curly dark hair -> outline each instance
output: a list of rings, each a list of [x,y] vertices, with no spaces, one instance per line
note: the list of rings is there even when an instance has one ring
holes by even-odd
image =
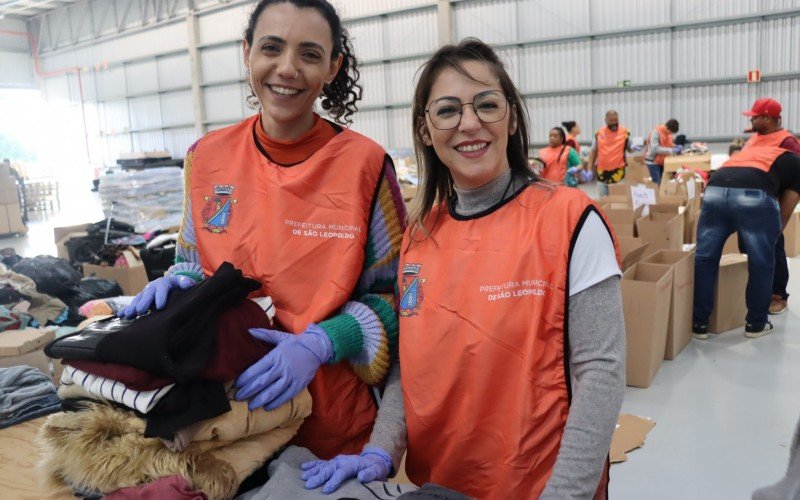
[[[289,3],[298,8],[311,8],[317,10],[326,20],[331,28],[333,45],[331,60],[342,54],[343,58],[341,66],[333,81],[323,87],[322,96],[322,108],[337,122],[344,125],[352,123],[352,116],[358,109],[356,104],[361,98],[362,88],[358,83],[360,76],[357,61],[348,32],[342,25],[340,17],[333,6],[326,0],[261,0],[255,7],[249,18],[247,27],[243,35],[248,44],[252,46],[255,27],[261,14],[268,6],[283,3]],[[248,105],[254,109],[259,109],[260,104],[253,91],[248,77],[249,94],[247,98]]]

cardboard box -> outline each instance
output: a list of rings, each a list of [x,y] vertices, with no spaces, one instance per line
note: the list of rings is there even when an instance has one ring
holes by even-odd
[[[611,203],[619,203],[626,204],[630,205],[630,199],[620,195],[613,196],[609,195],[607,196],[601,197],[596,201],[601,207]]]
[[[401,193],[403,200],[407,203],[415,197],[417,190],[417,186],[403,184],[401,187]]]
[[[794,257],[800,254],[800,214],[793,212],[783,232],[785,240],[785,250],[788,257]]]
[[[618,237],[636,237],[635,226],[635,222],[641,215],[643,208],[641,207],[635,210],[631,208],[629,204],[610,203],[605,205],[603,210],[607,220]]]
[[[689,252],[679,251],[661,250],[641,260],[642,262],[673,266],[673,283],[666,344],[665,359],[672,360],[679,354],[692,338],[691,330],[693,313],[694,269],[694,251]]]
[[[122,289],[125,295],[135,295],[143,289],[148,284],[148,280],[145,268],[141,259],[136,251],[132,250],[127,250],[123,252],[128,262],[129,267],[116,267],[87,264],[83,264],[83,273],[84,277],[89,277],[93,276],[116,281]]]
[[[36,368],[53,378],[55,383],[60,380],[62,365],[55,362],[44,354],[44,347],[55,338],[55,328],[40,329],[28,328],[23,330],[5,330],[0,336],[0,367],[8,367],[26,365]]]
[[[8,221],[8,214],[7,209],[5,205],[0,205],[0,234],[7,234],[11,232],[10,227]]]
[[[621,283],[627,342],[627,363],[626,367],[627,385],[644,388],[648,387],[662,363],[666,347],[667,330],[671,299],[673,278],[673,267],[647,263],[637,263],[624,272]]]
[[[66,242],[73,237],[86,236],[87,234],[86,229],[87,223],[70,226],[54,227],[54,241],[56,245],[57,257],[69,260],[69,254],[66,246]]]
[[[642,259],[649,243],[639,238],[618,235],[617,239],[619,244],[621,257],[622,269],[623,272]]]
[[[738,242],[738,233],[733,233],[726,241],[723,247],[722,255],[729,254],[740,254]]]
[[[608,185],[609,196],[619,197],[623,197],[627,200],[631,200],[630,184],[626,182],[621,183],[613,184]]]
[[[74,233],[81,232],[86,234],[86,228],[89,223],[80,224],[71,226],[54,227],[53,231],[54,233],[54,243],[57,243],[70,233]]]
[[[648,252],[653,253],[658,250],[682,250],[684,231],[684,215],[678,213],[654,211],[655,205],[650,207],[652,212],[647,215],[638,219],[636,224],[638,237],[650,242]]]
[[[6,187],[0,186],[0,204],[4,204],[19,203],[19,194],[16,185],[12,187]]]
[[[706,171],[711,171],[711,154],[702,154],[696,155],[684,155],[666,156],[664,164],[664,173],[671,172],[675,172],[685,167],[691,169],[698,169]]]
[[[745,292],[748,275],[748,267],[747,256],[742,254],[728,254],[721,257],[717,284],[715,291],[714,305],[709,322],[709,331],[713,333],[722,333],[745,325],[747,310],[745,299]]]
[[[629,184],[634,184],[650,180],[650,173],[644,163],[644,157],[640,155],[636,156],[627,156],[627,163],[625,181]]]
[[[18,202],[16,202],[5,205],[7,220],[9,228],[8,233],[23,233],[27,232],[27,228],[22,219],[22,213],[21,208]]]

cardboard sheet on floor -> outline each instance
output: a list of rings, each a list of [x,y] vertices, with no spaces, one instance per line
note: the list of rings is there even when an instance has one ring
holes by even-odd
[[[610,451],[610,459],[611,463],[619,463],[627,461],[627,453],[635,449],[642,447],[648,434],[656,424],[652,419],[623,413],[619,415],[616,428],[613,436]]]
[[[34,442],[35,436],[47,417],[45,416],[0,430],[0,493],[0,498],[12,498],[20,500],[36,500],[75,499],[70,489],[65,486],[58,490],[51,490],[42,484],[43,478],[36,466],[40,459],[39,451]]]

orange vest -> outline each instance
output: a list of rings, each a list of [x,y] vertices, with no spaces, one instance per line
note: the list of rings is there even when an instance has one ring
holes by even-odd
[[[659,142],[661,147],[667,147],[671,148],[674,147],[674,142],[670,131],[663,124],[657,126],[655,130],[659,136]],[[663,166],[666,155],[660,154],[655,157],[655,164]]]
[[[620,125],[616,132],[611,131],[607,126],[602,127],[596,134],[597,152],[597,159],[596,161],[597,169],[603,171],[613,171],[627,166],[625,151],[629,134],[627,129]]]
[[[555,147],[547,146],[549,147],[543,148],[539,151],[540,158],[545,162],[545,166],[541,174],[543,178],[559,184],[563,184],[566,176],[567,168],[567,162],[569,154],[572,149],[570,146],[565,146]]]
[[[374,142],[346,128],[303,163],[286,168],[271,162],[259,149],[253,132],[259,118],[255,116],[230,127],[209,133],[198,142],[194,151],[188,185],[200,264],[207,276],[226,260],[261,282],[274,300],[279,324],[290,333],[303,332],[309,323],[324,320],[335,314],[351,297],[362,271],[372,201],[383,166],[385,152]],[[368,440],[376,414],[376,408],[369,389],[344,362],[321,367],[308,387],[313,399],[312,415],[306,419],[295,441],[321,458],[330,458],[339,453],[358,453]]]
[[[555,463],[569,410],[569,379],[565,364],[565,326],[570,245],[581,216],[594,204],[583,193],[562,186],[549,190],[530,185],[513,199],[490,214],[476,219],[455,220],[443,205],[433,210],[427,221],[438,220],[429,238],[415,235],[409,247],[410,229],[405,233],[399,271],[400,307],[400,355],[408,441],[406,472],[414,484],[434,482],[482,499],[538,499]],[[599,491],[604,494],[607,480],[605,473]],[[466,264],[471,272],[459,271]]]
[[[578,141],[577,137],[576,137],[571,134],[567,134],[567,141],[572,140],[575,144],[574,148],[577,152],[579,155],[581,151],[581,147]]]
[[[734,153],[728,161],[723,164],[721,168],[732,167],[747,167],[756,168],[765,172],[769,172],[776,159],[787,150],[780,147],[784,140],[794,136],[784,129],[778,131],[770,134],[755,134],[751,136],[740,151]]]

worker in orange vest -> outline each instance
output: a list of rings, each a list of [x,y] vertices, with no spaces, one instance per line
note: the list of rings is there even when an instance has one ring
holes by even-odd
[[[768,319],[774,277],[776,243],[800,198],[800,156],[783,146],[798,142],[790,133],[780,127],[781,105],[773,99],[759,99],[745,115],[750,117],[753,128],[757,133],[749,138],[741,151],[735,153],[712,175],[704,193],[702,210],[698,224],[695,275],[693,334],[698,339],[708,339],[708,321],[714,305],[714,294],[722,249],[726,240],[732,233],[737,232],[747,252],[749,276],[746,292],[747,313],[745,331],[745,337],[756,338],[772,333],[774,327]]]
[[[581,133],[581,127],[577,122],[573,121],[566,121],[561,123],[566,133],[566,144],[572,147],[580,156],[581,150],[581,146],[578,141],[578,137]]]
[[[400,365],[393,366],[375,426],[386,433],[381,446],[399,460],[407,446],[406,473],[415,484],[435,483],[483,500],[557,498],[607,498],[607,454],[624,391],[625,339],[615,238],[597,206],[580,190],[543,183],[528,163],[527,108],[494,49],[476,39],[467,39],[456,45],[443,46],[424,64],[413,99],[414,141],[420,159],[420,189],[412,205],[409,230],[405,232],[400,267]],[[363,481],[373,478],[374,462],[368,457],[346,455],[310,466],[303,477],[314,486],[328,480],[322,492],[331,492],[348,476]]]
[[[627,164],[626,151],[632,151],[629,143],[630,133],[628,129],[620,125],[618,114],[615,110],[608,110],[605,116],[605,125],[595,134],[592,144],[588,162],[589,168],[596,171],[598,190],[598,195],[602,197],[608,195],[608,185],[621,182],[624,178]]]
[[[555,127],[549,131],[549,145],[539,150],[539,156],[544,163],[544,167],[541,172],[543,178],[559,184],[565,184],[571,187],[577,186],[577,180],[573,176],[568,178],[568,172],[571,167],[579,167],[581,163],[577,152],[570,146],[566,144],[566,135],[564,131],[561,127]]]
[[[362,451],[369,441],[378,407],[371,386],[381,384],[389,371],[389,344],[395,344],[398,329],[394,290],[405,212],[391,159],[377,143],[347,128],[359,97],[355,56],[348,36],[334,7],[325,0],[262,0],[253,7],[242,44],[252,102],[258,103],[258,113],[236,124],[204,135],[189,149],[185,162],[185,207],[174,267],[147,287],[121,315],[131,317],[164,307],[170,291],[200,283],[226,260],[263,285],[257,294],[270,294],[277,309],[275,330],[250,330],[251,336],[276,347],[235,379],[236,400],[247,401],[251,411],[271,410],[287,403],[307,386],[313,400],[313,412],[303,423],[293,442],[323,458]],[[313,112],[319,98],[334,122]],[[376,458],[388,471],[392,466],[389,456]]]
[[[646,139],[644,156],[645,164],[649,170],[652,182],[660,184],[663,174],[665,157],[669,155],[679,154],[684,147],[675,145],[673,137],[679,130],[679,123],[676,119],[672,118],[665,123],[657,126]]]
[[[751,125],[746,131],[760,135],[780,134],[775,137],[785,137],[780,144],[781,148],[800,154],[800,142],[794,135],[782,129],[781,120],[782,108],[778,102],[770,99],[759,99],[750,111],[745,112],[745,116],[749,116],[753,118]],[[769,313],[773,315],[780,315],[788,309],[788,296],[787,288],[789,276],[789,272],[785,247],[785,240],[782,232],[775,246],[775,271],[773,281],[772,299],[770,304]],[[742,253],[747,253],[743,240],[739,236],[739,246]]]

